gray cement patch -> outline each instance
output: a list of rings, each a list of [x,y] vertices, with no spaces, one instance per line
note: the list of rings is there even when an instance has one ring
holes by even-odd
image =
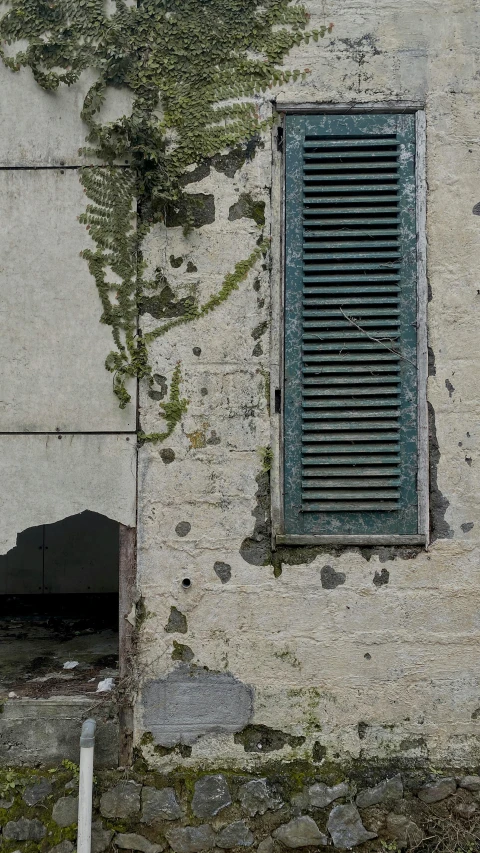
[[[192,744],[202,735],[213,732],[238,732],[248,724],[253,712],[253,689],[227,673],[210,672],[184,665],[170,673],[166,678],[149,681],[145,686],[142,693],[143,716],[145,730],[151,732],[156,743],[168,747],[179,743]]]
[[[64,696],[52,699],[17,699],[5,702],[3,712],[0,716],[0,766],[6,766],[12,763],[13,756],[16,765],[36,766],[40,763],[49,766],[58,765],[64,758],[78,762],[79,737],[83,720],[87,717],[91,709],[92,698],[68,697]],[[95,764],[99,769],[116,767],[118,760],[118,722],[113,715],[113,707],[107,703],[102,708],[98,705],[96,709],[97,728],[95,748]]]

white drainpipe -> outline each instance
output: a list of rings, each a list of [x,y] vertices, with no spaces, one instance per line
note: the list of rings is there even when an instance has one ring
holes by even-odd
[[[82,726],[80,741],[80,763],[79,786],[78,825],[77,853],[91,853],[92,796],[93,782],[93,767],[96,721],[92,719],[87,719]]]

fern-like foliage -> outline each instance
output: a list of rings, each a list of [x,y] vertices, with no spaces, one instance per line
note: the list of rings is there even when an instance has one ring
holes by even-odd
[[[132,170],[110,167],[89,167],[81,170],[81,182],[90,201],[79,220],[85,224],[95,245],[94,249],[85,249],[82,253],[95,280],[103,310],[100,321],[111,327],[116,349],[110,353],[106,361],[106,368],[114,374],[113,387],[123,409],[131,399],[125,387],[125,380],[129,377],[150,375],[145,344],[136,327],[138,295],[138,234],[136,228],[136,177]]]

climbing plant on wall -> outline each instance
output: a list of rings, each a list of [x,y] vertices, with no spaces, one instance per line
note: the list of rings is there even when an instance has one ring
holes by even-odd
[[[81,179],[89,202],[82,218],[95,245],[83,253],[98,287],[103,309],[101,321],[111,326],[115,347],[105,362],[114,377],[114,390],[123,408],[130,399],[126,386],[127,377],[149,377],[148,340],[164,333],[173,326],[210,312],[243,280],[267,246],[265,242],[227,276],[220,291],[203,306],[191,306],[183,317],[150,332],[146,340],[137,327],[137,312],[146,294],[154,292],[158,282],[147,278],[141,252],[142,242],[152,225],[181,210],[185,229],[194,222],[194,212],[182,179],[187,169],[238,145],[249,152],[252,142],[266,125],[259,112],[257,96],[275,86],[306,73],[282,68],[284,59],[294,45],[323,36],[327,29],[307,30],[309,17],[303,5],[289,0],[138,0],[138,6],[124,0],[0,0],[6,11],[0,19],[0,57],[13,72],[27,66],[42,89],[55,90],[60,84],[73,85],[88,68],[97,74],[85,97],[81,114],[89,129],[83,153],[102,165],[83,168]],[[110,87],[126,87],[134,94],[131,114],[111,123],[102,123],[99,113]],[[23,48],[15,51],[15,42],[21,42]]]

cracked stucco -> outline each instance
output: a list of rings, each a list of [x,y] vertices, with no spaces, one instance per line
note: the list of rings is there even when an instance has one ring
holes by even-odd
[[[262,373],[271,369],[268,333],[262,336],[262,355],[252,356],[252,335],[270,317],[270,287],[278,287],[265,268],[249,278],[216,313],[181,330],[154,345],[155,370],[170,377],[175,363],[181,359],[190,406],[183,425],[169,440],[176,461],[165,467],[159,448],[143,446],[140,452],[139,581],[152,616],[144,625],[141,659],[150,678],[162,678],[171,669],[171,637],[163,631],[172,605],[189,614],[187,641],[196,665],[233,675],[256,690],[253,722],[307,738],[300,750],[322,754],[380,756],[394,753],[456,763],[472,761],[480,752],[480,742],[472,714],[480,704],[480,682],[477,666],[480,528],[478,475],[480,362],[478,352],[480,225],[471,212],[479,197],[476,179],[480,169],[478,70],[480,55],[480,34],[471,3],[434,0],[396,3],[385,0],[326,0],[325,17],[336,24],[331,39],[294,49],[291,66],[311,68],[308,80],[284,87],[278,98],[288,102],[426,100],[428,184],[429,335],[437,370],[429,379],[428,397],[435,413],[438,448],[436,486],[443,501],[435,542],[427,552],[413,550],[398,560],[390,550],[321,553],[303,565],[284,565],[275,579],[268,548],[258,543],[265,560],[243,560],[241,543],[255,535],[260,449],[270,444],[270,423]],[[271,222],[269,188],[271,179],[270,140],[265,136],[265,147],[230,178],[213,169],[190,189],[215,196],[216,221],[184,237],[180,229],[158,230],[149,238],[148,256],[153,266],[158,256],[191,258],[198,270],[189,277],[171,268],[169,280],[178,297],[185,297],[192,282],[204,299],[234,264],[252,250],[260,231],[251,219],[228,220],[228,212],[245,192],[266,202],[266,236]],[[194,743],[190,760],[253,761],[229,735],[211,734]],[[153,429],[158,415],[154,402],[143,396],[141,418],[147,430]],[[188,435],[214,430],[220,443],[193,447]],[[223,585],[213,570],[218,562],[231,566],[231,580]],[[319,3],[310,2],[313,27],[324,23]],[[189,534],[179,540],[174,529],[181,520],[192,524]],[[193,581],[187,591],[180,584],[186,574]],[[454,376],[455,394],[444,384]],[[279,754],[290,755],[288,744]]]

